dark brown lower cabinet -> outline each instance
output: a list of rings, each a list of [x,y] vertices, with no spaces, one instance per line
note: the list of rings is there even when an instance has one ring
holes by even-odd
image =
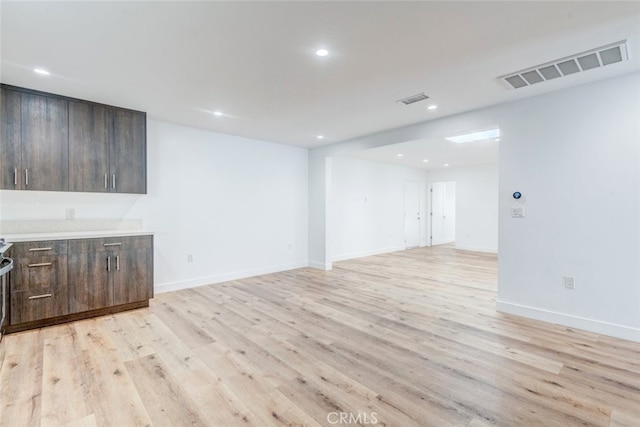
[[[19,257],[14,259],[15,267],[10,279],[11,302],[10,307],[10,321],[6,332],[12,332],[134,308],[148,306],[149,299],[153,297],[153,236],[130,236],[59,241],[17,243],[10,250]]]
[[[70,312],[75,313],[102,308],[113,305],[113,289],[109,279],[109,273],[107,270],[107,256],[105,252],[93,253],[71,254],[69,257],[68,269],[69,275],[69,291],[68,295]]]
[[[32,256],[13,259],[15,267],[11,277],[11,308],[10,323],[15,324],[35,321],[40,319],[65,315],[69,313],[68,306],[66,281],[67,275],[67,255],[49,255],[47,256]]]
[[[152,268],[152,252],[150,248],[142,249],[129,249],[116,254],[116,270],[112,273],[113,283],[113,289],[114,305],[126,304],[140,301],[149,300],[152,296],[153,291],[152,278],[153,273]]]

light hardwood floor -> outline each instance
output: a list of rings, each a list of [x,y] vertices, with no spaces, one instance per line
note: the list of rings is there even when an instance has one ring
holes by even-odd
[[[436,246],[336,263],[332,272],[303,269],[157,295],[150,308],[10,335],[2,343],[6,352],[0,372],[1,426],[57,425],[89,426],[186,425],[237,426],[299,425],[320,426],[344,425],[421,426],[640,426],[640,344],[496,313],[496,256]]]

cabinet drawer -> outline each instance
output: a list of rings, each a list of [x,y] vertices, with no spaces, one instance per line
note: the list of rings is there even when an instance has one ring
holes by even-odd
[[[69,253],[74,254],[91,253],[109,251],[135,249],[148,248],[152,248],[152,236],[123,236],[121,237],[114,237],[90,239],[85,239],[69,240]]]
[[[12,325],[45,319],[68,314],[68,304],[67,300],[66,289],[50,287],[31,291],[11,291],[11,318],[10,322]]]
[[[52,241],[40,241],[28,242],[14,243],[11,249],[11,253],[14,258],[31,257],[40,257],[50,255],[66,255],[68,249],[67,240],[54,240]]]
[[[53,256],[19,258],[14,258],[14,270],[11,280],[11,291],[35,291],[46,288],[52,288],[65,287],[67,282],[67,255]]]

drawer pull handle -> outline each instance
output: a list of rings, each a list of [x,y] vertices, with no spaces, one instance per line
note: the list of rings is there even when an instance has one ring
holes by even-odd
[[[43,294],[41,295],[31,296],[27,299],[32,300],[45,298],[52,297],[52,294]]]
[[[106,243],[102,245],[106,247],[113,246],[119,246],[123,244],[121,243]]]
[[[48,263],[43,263],[29,264],[28,267],[40,267],[51,266],[52,264],[52,262],[46,262]]]
[[[43,247],[41,248],[31,248],[30,247],[29,252],[44,251],[52,250],[52,247]]]

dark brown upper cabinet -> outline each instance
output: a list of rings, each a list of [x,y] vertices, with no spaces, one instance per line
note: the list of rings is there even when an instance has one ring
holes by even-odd
[[[2,154],[0,162],[1,177],[0,182],[1,188],[6,189],[56,191],[68,191],[68,101],[64,99],[10,90],[2,89],[2,113],[0,137],[0,149]]]
[[[70,101],[69,106],[69,162],[70,166],[69,181],[69,190],[79,192],[110,192],[109,180],[108,176],[110,172],[109,165],[109,111],[105,106],[83,102]]]
[[[146,193],[146,117],[145,113],[78,101],[69,101],[69,143],[70,179],[69,186],[71,191],[90,192]]]
[[[139,193],[146,194],[146,114],[141,112],[113,108],[112,123],[113,134],[111,140],[110,155],[111,189],[116,192],[123,193]]]
[[[0,132],[0,189],[127,193],[146,194],[146,113],[6,85],[2,85]]]

